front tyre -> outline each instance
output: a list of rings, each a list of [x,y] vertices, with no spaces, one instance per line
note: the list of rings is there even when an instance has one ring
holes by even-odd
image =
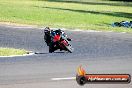
[[[74,49],[73,49],[71,45],[70,44],[67,46],[65,46],[66,50],[71,53],[72,53]]]
[[[70,46],[66,46],[68,52],[72,53],[73,51],[72,47]]]

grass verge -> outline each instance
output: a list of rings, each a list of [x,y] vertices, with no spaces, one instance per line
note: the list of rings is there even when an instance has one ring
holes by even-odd
[[[27,53],[27,51],[23,49],[19,49],[9,48],[0,48],[0,56],[5,56],[18,55],[22,55]]]
[[[90,0],[46,0],[0,0],[0,21],[3,22],[7,22],[18,23],[34,25],[43,26],[58,27],[76,29],[76,28],[83,29],[89,30],[87,29],[94,30],[108,31],[125,32],[132,32],[132,28],[116,27],[112,27],[110,24],[113,22],[118,22],[127,20],[128,21],[132,20],[132,3],[130,2],[118,2],[110,1]]]

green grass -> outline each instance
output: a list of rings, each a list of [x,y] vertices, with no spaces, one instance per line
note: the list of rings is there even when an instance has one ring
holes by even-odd
[[[0,56],[6,56],[17,55],[21,55],[26,54],[27,51],[23,49],[19,49],[9,48],[0,48]]]
[[[130,2],[116,2],[110,1],[90,0],[92,1],[86,0],[80,0],[74,1],[76,0],[71,1],[61,0],[0,0],[0,21],[3,22],[10,22],[15,23],[26,24],[42,26],[58,27],[75,29],[77,28],[81,29],[92,30],[114,31],[119,32],[132,32],[132,30],[131,28],[117,27],[111,27],[110,23],[111,24],[113,22],[126,20],[128,21],[132,20],[132,3]]]

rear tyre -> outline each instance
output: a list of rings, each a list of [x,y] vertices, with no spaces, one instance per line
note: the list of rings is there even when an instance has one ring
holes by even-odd
[[[52,53],[53,52],[51,48],[49,48],[49,53]]]
[[[52,48],[54,48],[52,44],[50,42],[49,49],[49,53],[55,52],[54,51],[54,49]]]

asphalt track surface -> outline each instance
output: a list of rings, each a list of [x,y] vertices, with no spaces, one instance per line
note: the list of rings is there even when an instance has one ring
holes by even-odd
[[[31,56],[15,57],[0,57],[0,88],[132,88],[132,84],[87,84],[82,87],[77,84],[75,80],[76,79],[62,80],[50,80],[53,78],[60,78],[75,77],[76,75],[76,70],[79,65],[82,65],[86,71],[88,73],[92,74],[92,73],[96,74],[97,73],[102,74],[113,73],[117,74],[120,73],[127,73],[131,75],[132,75],[132,34],[123,33],[103,32],[98,32],[76,31],[70,31],[66,30],[67,35],[71,37],[72,39],[72,44],[74,48],[75,49],[73,53],[70,53],[57,51],[54,53],[48,53],[48,48],[44,42],[43,37],[43,32],[40,28],[24,27],[12,26],[0,25],[0,47],[7,47],[22,48],[33,51],[33,52],[37,52],[37,54]]]

